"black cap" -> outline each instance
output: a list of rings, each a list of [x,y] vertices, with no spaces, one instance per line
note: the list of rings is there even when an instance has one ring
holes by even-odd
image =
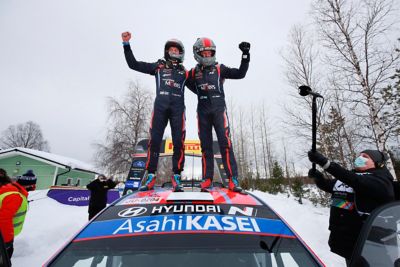
[[[364,153],[366,154],[374,161],[376,169],[377,168],[379,168],[384,167],[386,162],[388,158],[386,154],[378,150],[365,150],[360,153]]]

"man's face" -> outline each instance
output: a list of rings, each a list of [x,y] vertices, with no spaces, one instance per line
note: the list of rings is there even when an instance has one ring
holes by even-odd
[[[205,58],[212,57],[212,51],[206,50],[207,51],[202,51],[201,53],[202,57],[207,57]]]
[[[168,49],[168,53],[171,55],[179,55],[180,52],[178,48],[173,46],[172,46]]]

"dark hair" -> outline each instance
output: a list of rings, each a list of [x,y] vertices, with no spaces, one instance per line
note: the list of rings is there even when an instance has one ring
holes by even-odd
[[[0,185],[4,185],[9,183],[13,183],[12,182],[8,175],[7,176],[7,172],[4,169],[0,168]]]

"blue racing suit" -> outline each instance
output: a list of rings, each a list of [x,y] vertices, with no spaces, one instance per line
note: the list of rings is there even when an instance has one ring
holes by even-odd
[[[237,166],[230,137],[230,132],[224,90],[223,86],[225,79],[240,79],[244,78],[247,72],[250,60],[242,59],[239,69],[235,68],[230,68],[222,64],[217,64],[207,67],[198,64],[195,68],[191,69],[189,76],[189,84],[194,86],[194,91],[198,97],[197,115],[198,123],[198,130],[202,151],[202,168],[203,178],[213,178],[214,172],[214,157],[213,148],[212,127],[214,127],[217,137],[223,162],[224,168],[228,178],[237,177],[238,175]]]
[[[170,61],[159,60],[158,62],[152,63],[141,62],[136,60],[129,44],[124,44],[124,54],[129,67],[134,70],[155,76],[156,84],[156,97],[150,123],[150,136],[149,140],[146,167],[149,173],[155,173],[157,169],[159,154],[165,128],[169,120],[171,127],[171,131],[173,143],[173,170],[175,174],[179,174],[183,170],[185,158],[184,151],[184,144],[186,132],[185,123],[185,119],[184,89],[188,77],[188,73],[185,69],[182,64],[174,64]]]

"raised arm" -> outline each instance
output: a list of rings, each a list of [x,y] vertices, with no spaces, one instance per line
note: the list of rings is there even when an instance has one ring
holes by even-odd
[[[126,61],[129,67],[134,70],[147,74],[154,75],[156,69],[158,65],[157,63],[149,63],[145,62],[137,61],[132,52],[129,41],[130,41],[131,37],[131,33],[129,32],[125,32],[120,36],[122,36],[124,52]]]
[[[221,78],[230,79],[241,79],[245,77],[249,66],[250,58],[250,52],[249,54],[250,47],[250,43],[246,42],[243,42],[239,44],[239,48],[242,52],[242,56],[241,63],[239,69],[235,68],[230,68],[224,65],[221,65]]]

